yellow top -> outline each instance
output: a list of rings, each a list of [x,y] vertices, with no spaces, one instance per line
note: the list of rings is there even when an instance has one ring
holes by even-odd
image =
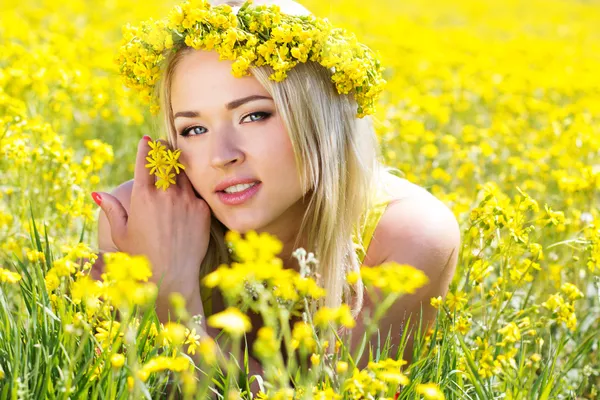
[[[358,235],[354,234],[353,238],[355,246],[355,250],[359,260],[360,264],[362,264],[374,234],[375,230],[391,199],[389,195],[382,192],[379,192],[376,196],[373,204],[366,211],[362,218],[363,222],[361,226],[358,227]],[[357,240],[357,235],[361,239]]]
[[[374,232],[392,197],[389,193],[383,190],[379,190],[375,196],[373,203],[367,210],[361,219],[362,222],[353,236],[353,240],[355,245],[355,250],[361,265],[364,261],[365,257],[373,236]],[[201,296],[206,318],[212,313],[212,291],[208,288],[202,285],[201,288]],[[358,241],[357,237],[361,238]]]

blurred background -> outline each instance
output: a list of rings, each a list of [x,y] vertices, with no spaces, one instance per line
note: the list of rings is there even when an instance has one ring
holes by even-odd
[[[310,11],[356,33],[358,38],[381,54],[388,86],[374,119],[385,162],[402,170],[406,178],[428,189],[452,209],[463,228],[464,244],[452,293],[464,293],[470,305],[461,322],[471,341],[487,329],[484,320],[486,306],[510,297],[506,321],[531,315],[531,326],[568,320],[550,309],[546,320],[528,306],[532,303],[541,304],[566,283],[573,283],[585,297],[576,303],[577,327],[564,354],[582,344],[584,334],[600,327],[597,278],[600,273],[599,214],[600,154],[600,1],[548,0],[374,0],[302,0]],[[108,191],[131,177],[137,141],[144,133],[156,137],[158,123],[121,83],[114,60],[124,24],[165,16],[175,1],[2,0],[0,18],[0,263],[15,254],[28,257],[31,213],[47,224],[50,243],[57,245],[83,239],[94,246],[97,210],[89,194],[94,190]],[[584,358],[570,364],[566,385],[592,398],[600,371],[597,351],[586,350]]]

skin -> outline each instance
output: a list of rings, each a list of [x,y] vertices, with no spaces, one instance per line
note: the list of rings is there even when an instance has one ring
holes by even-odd
[[[153,187],[154,180],[145,168],[145,156],[150,148],[146,140],[140,140],[134,178],[115,189],[112,194],[100,193],[102,210],[99,221],[99,249],[104,252],[119,250],[148,256],[154,267],[154,279],[165,276],[157,302],[157,312],[161,320],[167,320],[169,292],[181,292],[187,300],[191,314],[203,314],[198,280],[184,278],[199,275],[199,267],[207,249],[210,209],[228,228],[243,232],[252,229],[277,235],[284,245],[282,256],[285,265],[290,267],[292,245],[304,211],[306,194],[301,189],[290,140],[272,100],[259,99],[228,107],[230,102],[250,96],[270,96],[254,77],[234,78],[231,74],[231,62],[218,60],[216,53],[198,51],[186,55],[176,69],[172,89],[172,107],[174,113],[193,111],[201,115],[176,118],[175,125],[178,134],[189,128],[190,136],[177,138],[177,147],[182,150],[181,160],[187,171],[177,176],[177,185],[164,192]],[[446,206],[425,190],[403,179],[395,178],[391,185],[398,196],[387,208],[376,229],[363,264],[373,266],[389,261],[409,264],[424,271],[431,281],[413,295],[403,297],[394,304],[382,321],[382,331],[387,332],[388,326],[398,339],[410,314],[415,319],[423,306],[423,320],[426,325],[433,323],[435,311],[429,304],[430,297],[445,296],[456,267],[461,235],[456,219]],[[262,186],[256,196],[243,205],[229,206],[221,202],[215,192],[215,186],[224,179],[233,177],[251,177],[262,181]],[[359,338],[364,330],[360,315],[352,337]],[[213,303],[214,313],[223,310],[223,303],[217,298]],[[373,300],[367,297],[362,313],[372,310]],[[252,369],[259,374],[260,366],[252,359]],[[261,321],[253,320],[255,333]],[[412,345],[411,341],[405,355],[407,359]],[[217,332],[209,329],[207,333],[214,337]],[[257,112],[272,113],[268,118]]]

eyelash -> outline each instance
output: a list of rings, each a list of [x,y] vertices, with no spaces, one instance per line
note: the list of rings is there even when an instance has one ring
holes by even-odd
[[[273,113],[267,112],[260,111],[256,112],[253,112],[246,115],[242,118],[242,120],[249,116],[259,114],[264,115],[261,119],[249,122],[258,122],[263,121],[269,118],[272,114]],[[189,136],[189,131],[195,128],[202,128],[207,129],[201,126],[195,125],[196,126],[191,126],[182,130],[180,134],[180,136],[186,137]],[[206,131],[202,133],[203,134],[207,132]],[[192,135],[195,136],[197,135]]]

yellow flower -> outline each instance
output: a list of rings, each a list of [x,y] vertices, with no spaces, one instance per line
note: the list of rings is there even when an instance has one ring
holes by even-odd
[[[293,287],[294,286],[300,296],[304,296],[309,297],[314,299],[318,299],[324,297],[326,293],[324,289],[318,286],[314,279],[300,276],[298,275],[294,277]]]
[[[155,356],[146,363],[138,372],[138,376],[142,381],[146,381],[151,373],[166,370],[170,370],[176,372],[182,372],[190,368],[191,364],[189,359],[183,356],[172,357],[160,356]]]
[[[225,240],[229,244],[236,255],[242,262],[267,262],[272,260],[275,256],[281,252],[283,245],[276,237],[265,232],[259,234],[254,231],[248,231],[243,239],[239,233],[235,231],[228,231],[225,236]]]
[[[155,141],[150,140],[148,143],[151,149],[148,153],[148,156],[152,158],[159,157],[165,152],[166,148],[159,140]]]
[[[135,381],[133,377],[129,376],[127,379],[127,385],[128,389],[130,392],[133,391],[134,385],[135,385]]]
[[[199,353],[208,364],[214,364],[216,361],[216,356],[217,346],[215,342],[212,338],[208,337],[203,337],[200,341],[198,348]]]
[[[499,345],[504,345],[507,343],[515,343],[521,339],[521,333],[519,328],[514,322],[510,322],[502,328],[497,331],[503,336],[503,342]]]
[[[311,364],[314,366],[316,366],[320,364],[320,355],[313,353],[310,358]]]
[[[185,168],[178,160],[182,151],[179,149],[172,151],[169,149],[167,152],[166,162],[169,170],[173,168],[176,172],[176,174],[180,174],[180,169],[182,170],[186,169]]]
[[[175,175],[166,170],[162,170],[162,169],[157,171],[156,175],[157,179],[155,183],[155,185],[158,189],[162,189],[164,192],[171,185],[177,184],[176,183],[175,179]]]
[[[295,323],[292,332],[292,348],[296,349],[300,349],[305,352],[310,352],[314,351],[316,344],[315,339],[315,335],[312,326],[304,322],[300,321]]]
[[[459,291],[455,293],[449,292],[446,297],[446,304],[451,311],[458,311],[464,308],[468,301],[466,293],[462,291]]]
[[[183,344],[186,339],[186,328],[181,324],[173,322],[167,322],[162,328],[160,335],[163,340],[167,343],[172,344],[176,346]]]
[[[324,306],[319,309],[315,314],[313,318],[313,323],[317,326],[323,328],[328,327],[330,323],[335,324],[337,315],[336,309],[329,308]]]
[[[149,173],[156,176],[155,186],[160,189],[165,190],[171,185],[176,183],[175,176],[180,173],[180,170],[184,170],[186,168],[178,161],[181,153],[180,149],[174,150],[168,149],[159,141],[148,141],[151,148],[146,159],[149,163],[144,166],[150,170]],[[175,173],[171,173],[171,171],[175,171]]]
[[[16,283],[17,282],[21,280],[21,278],[20,274],[13,272],[3,268],[0,268],[0,282]]]
[[[319,309],[315,314],[313,319],[313,323],[317,326],[324,328],[328,327],[330,324],[343,326],[347,328],[353,328],[356,324],[354,319],[352,316],[350,308],[347,304],[343,304],[339,307],[334,309],[324,306]]]
[[[193,355],[197,354],[196,353],[196,349],[200,346],[200,340],[201,336],[196,333],[196,329],[195,328],[191,330],[187,329],[186,328],[185,334],[186,338],[185,342],[188,346],[188,348],[187,353]]]
[[[465,335],[468,333],[471,326],[471,320],[463,315],[462,315],[458,317],[458,318],[455,325],[454,325],[452,329],[457,332],[462,333],[460,334]]]
[[[426,158],[433,159],[437,157],[439,153],[438,147],[431,143],[428,143],[422,147],[420,151]]]
[[[106,272],[109,278],[118,281],[132,280],[146,282],[152,275],[150,263],[145,256],[132,256],[128,254],[120,252],[118,252],[104,254]]]
[[[395,262],[388,262],[378,266],[372,267],[364,266],[360,268],[361,277],[366,287],[371,287],[379,289],[385,294],[393,293],[400,294],[412,294],[419,288],[427,284],[429,280],[427,276],[424,272],[412,266],[403,264],[399,264]],[[356,280],[350,273],[352,281]]]
[[[46,289],[49,293],[55,290],[60,284],[60,280],[56,273],[51,269],[47,274],[44,279],[45,281],[45,285]]]
[[[251,326],[250,319],[238,309],[233,307],[230,307],[222,312],[210,316],[207,320],[208,325],[214,328],[219,328],[223,330],[227,333],[233,336],[240,336],[251,330]]]
[[[66,257],[65,257],[54,260],[52,269],[57,276],[62,277],[68,276],[72,274],[77,270],[78,266],[76,263]]]
[[[360,277],[360,273],[356,272],[350,272],[346,277],[346,282],[347,280],[348,284],[353,285],[357,283]]]
[[[403,374],[400,370],[403,365],[408,364],[404,359],[396,360],[389,358],[376,362],[369,362],[368,366],[368,370],[373,371],[379,380],[397,385],[407,385],[410,381],[407,376]]]
[[[125,359],[124,355],[122,354],[116,353],[118,354],[113,354],[111,357],[111,363],[114,369],[115,368],[120,368],[124,365]]]
[[[105,264],[105,273],[103,274],[102,297],[111,304],[117,307],[130,307],[134,305],[145,305],[151,302],[155,297],[157,290],[156,285],[152,283],[146,283],[151,275],[150,264],[146,258],[142,256],[131,256],[125,253],[116,252],[104,254]]]
[[[74,304],[79,304],[83,299],[87,299],[91,297],[96,298],[99,296],[101,288],[101,282],[93,280],[86,275],[80,277],[73,283],[71,291],[72,297]]]
[[[183,7],[176,6],[164,20],[142,22],[141,28],[129,27],[123,30],[123,40],[116,60],[126,85],[139,91],[142,101],[153,104],[151,109],[156,109],[158,99],[153,94],[160,75],[164,58],[163,51],[167,47],[175,51],[184,45],[197,49],[218,51],[221,59],[233,60],[232,73],[236,76],[244,76],[251,62],[256,66],[269,65],[274,71],[269,78],[275,81],[285,79],[288,71],[300,61],[305,62],[309,59],[335,71],[330,79],[339,93],[353,92],[357,105],[356,116],[361,117],[374,112],[376,100],[382,92],[385,81],[382,76],[383,68],[375,53],[343,29],[334,29],[328,20],[312,16],[309,18],[281,13],[279,6],[242,7],[235,14],[229,6],[214,7],[204,0],[199,0],[194,7],[184,3]],[[175,37],[183,37],[182,41],[173,42]],[[269,35],[257,34],[269,30]],[[238,24],[238,19],[243,20],[243,25]],[[250,53],[254,57],[247,58]]]
[[[348,368],[348,363],[343,361],[338,361],[336,364],[336,372],[340,374],[347,372]]]
[[[564,224],[565,220],[564,212],[560,211],[555,211],[550,208],[546,203],[545,205],[545,209],[548,218],[547,221],[548,224],[557,225]]]
[[[96,334],[94,335],[99,342],[102,348],[108,348],[114,342],[117,337],[122,337],[123,333],[120,329],[120,323],[116,321],[108,320],[110,321],[102,321],[96,328]]]
[[[428,383],[424,384],[418,384],[416,387],[416,393],[423,395],[426,400],[444,400],[445,398],[444,394],[440,390],[436,384],[432,383]]]
[[[276,338],[273,328],[269,327],[261,327],[257,333],[257,338],[253,345],[253,349],[256,355],[262,360],[272,359],[274,357],[279,354],[280,348],[279,343]]]
[[[443,304],[443,300],[441,296],[437,296],[439,297],[432,297],[430,300],[430,305],[436,309],[440,309],[438,308]]]
[[[167,166],[167,161],[165,157],[164,157],[160,154],[159,154],[154,157],[146,157],[147,162],[149,163],[145,165],[145,167],[150,169],[149,173],[152,174],[157,174]]]
[[[316,386],[314,387],[313,388],[313,398],[319,400],[338,400],[342,398],[340,394],[335,392],[334,389],[333,389],[329,387],[323,390],[319,390]]]
[[[579,299],[584,297],[583,293],[574,285],[570,283],[564,283],[560,288],[563,293],[572,301]]]
[[[36,250],[28,250],[26,254],[27,257],[30,262],[32,262],[45,261],[45,254]]]

